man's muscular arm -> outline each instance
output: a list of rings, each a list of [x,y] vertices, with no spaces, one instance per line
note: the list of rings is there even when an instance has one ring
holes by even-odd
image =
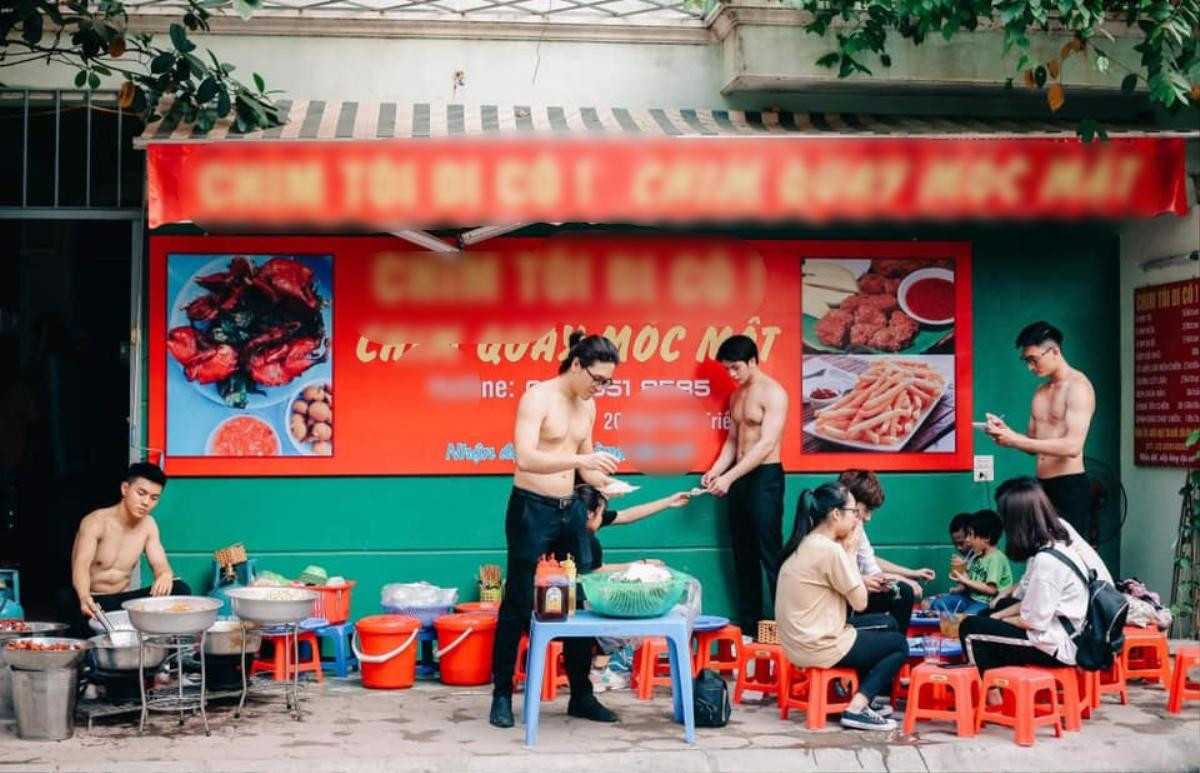
[[[72,582],[80,603],[80,610],[90,618],[95,618],[96,605],[92,599],[90,567],[95,557],[100,535],[100,528],[98,523],[88,516],[81,523],[72,550]]]
[[[764,415],[758,440],[748,448],[742,459],[710,484],[709,489],[715,494],[722,495],[728,492],[729,487],[733,482],[762,464],[773,448],[780,443],[786,419],[788,400],[786,392],[781,388],[770,389],[765,398]]]
[[[154,581],[151,588],[151,596],[162,596],[170,594],[173,582],[174,575],[161,542],[158,525],[151,519],[148,525],[149,529],[145,551],[148,562],[154,574]]]
[[[996,418],[989,416],[987,431],[995,440],[998,445],[1015,448],[1030,454],[1071,458],[1081,456],[1095,408],[1095,397],[1092,389],[1084,381],[1070,384],[1067,391],[1065,420],[1066,432],[1061,438],[1036,438],[1016,432]]]
[[[545,451],[538,448],[540,429],[548,411],[548,401],[544,392],[532,390],[524,395],[519,402],[514,433],[514,446],[516,466],[519,471],[540,474],[551,474],[575,469],[600,471],[603,475],[616,470],[616,460],[612,455],[592,453],[583,454]]]

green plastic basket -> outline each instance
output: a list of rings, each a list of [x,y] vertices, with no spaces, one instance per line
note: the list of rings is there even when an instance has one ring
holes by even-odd
[[[588,603],[593,611],[603,616],[628,618],[653,617],[663,615],[679,602],[691,577],[671,569],[672,579],[659,582],[625,582],[613,580],[614,572],[599,572],[581,576],[580,580]]]

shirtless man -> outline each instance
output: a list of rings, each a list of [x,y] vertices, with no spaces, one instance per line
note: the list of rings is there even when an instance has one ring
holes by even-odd
[[[593,398],[610,384],[619,358],[615,345],[603,336],[575,333],[570,336],[570,348],[556,378],[537,384],[523,395],[518,405],[514,441],[516,469],[506,515],[507,559],[507,589],[500,610],[493,651],[493,696],[489,720],[496,727],[513,727],[512,700],[513,678],[519,638],[528,629],[533,603],[535,568],[541,554],[572,555],[579,572],[592,565],[586,505],[575,493],[575,476],[601,490],[611,482],[619,460],[607,453],[594,451],[592,437],[596,408]],[[616,715],[596,701],[589,675],[593,640],[577,637],[564,640],[564,657],[571,688],[568,715],[607,723],[616,721]]]
[[[94,511],[83,518],[78,529],[72,552],[72,579],[83,618],[96,618],[96,610],[117,611],[124,601],[148,596],[189,595],[191,591],[184,582],[175,579],[160,539],[157,523],[150,513],[157,505],[166,482],[166,476],[158,466],[136,462],[130,466],[120,487],[121,499],[114,505]],[[129,591],[132,573],[144,552],[154,574],[153,585],[137,590]],[[80,620],[80,634],[87,631],[86,620]]]
[[[702,479],[702,485],[714,496],[729,496],[729,518],[734,565],[738,590],[739,623],[744,631],[753,630],[759,620],[772,618],[782,539],[784,476],[780,462],[781,442],[789,400],[783,387],[759,368],[757,345],[748,336],[736,335],[724,341],[719,348],[716,357],[737,386],[730,399],[731,429],[717,459]],[[762,593],[762,571],[766,573],[770,595],[765,619]]]
[[[1087,539],[1091,532],[1092,503],[1089,484],[1084,469],[1084,446],[1095,408],[1094,387],[1083,373],[1071,367],[1062,354],[1063,333],[1047,322],[1039,321],[1024,328],[1016,339],[1016,347],[1021,350],[1021,359],[1036,376],[1047,379],[1034,393],[1027,435],[1011,430],[999,417],[987,413],[986,433],[1000,446],[1014,448],[1036,456],[1036,475],[1059,515]]]

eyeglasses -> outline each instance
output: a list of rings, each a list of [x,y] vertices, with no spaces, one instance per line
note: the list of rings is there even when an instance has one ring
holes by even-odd
[[[841,507],[835,509],[847,515],[855,516],[857,517],[859,513],[859,509],[856,507]]]
[[[1020,360],[1028,367],[1035,367],[1046,354],[1055,349],[1052,345],[1041,350],[1038,354],[1020,357]]]
[[[598,376],[590,371],[588,367],[583,367],[584,372],[589,375],[597,387],[605,387],[613,383],[613,379],[610,377]]]

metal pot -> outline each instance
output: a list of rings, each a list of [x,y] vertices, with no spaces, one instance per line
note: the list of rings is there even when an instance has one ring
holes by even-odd
[[[92,645],[86,640],[57,637],[38,637],[9,640],[0,650],[0,659],[16,670],[47,670],[72,668],[80,662]],[[64,650],[41,650],[13,649],[8,645],[25,641],[41,644],[52,644],[65,643],[73,645],[74,649]]]
[[[0,629],[0,643],[13,639],[53,635],[67,630],[69,624],[54,622],[27,622],[23,624],[27,630],[20,631]]]
[[[261,586],[259,587],[235,588],[226,591],[236,615],[243,620],[269,626],[298,622],[312,616],[313,605],[318,597],[318,592],[301,588]]]
[[[53,622],[23,622],[23,627],[27,629],[22,631],[0,629],[0,647],[7,641],[13,639],[52,635],[64,631],[68,628],[68,624]],[[11,672],[9,667],[0,659],[0,721],[11,720],[14,716],[11,683]],[[11,622],[6,620],[0,623]]]
[[[232,655],[237,656],[243,653],[243,638],[242,623],[235,620],[219,620],[207,630],[205,640],[205,651],[207,655],[223,656]],[[247,627],[245,634],[245,652],[252,656],[257,653],[261,646],[262,640],[262,631],[256,627]]]
[[[111,635],[94,636],[89,639],[93,647],[91,655],[96,668],[105,671],[135,671],[139,668],[140,644],[137,631],[118,631]],[[147,669],[156,669],[166,658],[168,653],[165,647],[149,644],[145,648],[144,660],[141,665]]]
[[[196,596],[165,596],[130,600],[123,603],[122,608],[129,612],[130,621],[137,630],[151,634],[194,634],[206,630],[214,622],[222,602],[212,598]]]

